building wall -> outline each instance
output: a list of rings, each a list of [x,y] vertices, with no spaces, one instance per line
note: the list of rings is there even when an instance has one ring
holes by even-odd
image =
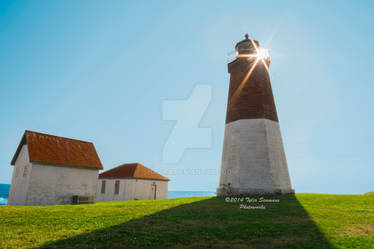
[[[165,199],[167,198],[168,186],[168,181],[145,180],[140,179],[136,180],[135,179],[134,199],[143,200],[153,200],[154,198],[154,194],[153,183],[157,184],[156,185],[156,199]]]
[[[96,200],[97,202],[110,201],[116,201],[133,200],[134,184],[134,179],[100,179],[99,178],[97,187]],[[115,188],[115,181],[117,180],[121,181],[120,182],[119,189],[119,194],[115,194],[114,192]],[[105,192],[101,194],[102,182],[105,181]]]
[[[33,163],[27,194],[25,205],[51,205],[72,204],[72,198],[74,195],[93,196],[96,194],[98,174],[98,170],[79,167],[62,166]]]
[[[23,145],[16,161],[13,169],[13,173],[11,185],[8,201],[8,205],[25,205],[31,172],[32,170],[32,165],[29,161],[29,156],[28,149],[27,145]]]
[[[252,194],[275,193],[292,193],[293,191],[291,186],[287,164],[278,122],[266,119],[242,119],[226,124],[225,132],[221,171],[220,185],[217,191],[217,195],[238,194]]]
[[[114,201],[137,200],[154,200],[154,189],[151,187],[154,182],[156,185],[156,199],[166,199],[168,190],[168,182],[166,181],[154,180],[136,179],[100,179],[97,187],[96,202],[109,201]],[[115,194],[115,181],[120,180],[119,194]],[[102,182],[105,181],[105,192],[103,195],[101,192]]]

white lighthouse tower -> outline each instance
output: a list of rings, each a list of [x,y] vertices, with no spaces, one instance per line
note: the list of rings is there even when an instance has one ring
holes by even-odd
[[[217,192],[217,196],[255,194],[283,194],[294,193],[291,184],[275,105],[268,70],[270,60],[266,49],[261,48],[258,41],[251,39],[246,35],[245,39],[236,44],[236,59],[228,64],[228,70],[230,74],[230,81],[222,160],[220,182]]]

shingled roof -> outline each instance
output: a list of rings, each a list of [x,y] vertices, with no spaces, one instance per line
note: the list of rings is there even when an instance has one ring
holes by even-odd
[[[103,169],[101,162],[93,144],[93,143],[84,141],[61,137],[41,133],[30,131],[25,131],[25,132],[10,165],[15,165],[18,156],[24,144],[27,144],[30,161],[33,162],[62,165],[83,167],[99,169]]]
[[[139,163],[131,163],[129,164],[123,164],[119,166],[99,174],[99,179],[103,179],[124,178],[145,179],[161,180],[165,181],[169,181],[171,180],[167,178],[150,169]]]

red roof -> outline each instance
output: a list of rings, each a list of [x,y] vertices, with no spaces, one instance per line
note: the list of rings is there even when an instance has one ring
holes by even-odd
[[[167,178],[150,169],[139,163],[132,163],[128,164],[124,164],[99,174],[99,178],[101,179],[116,178],[130,178],[149,179],[160,180],[169,181],[171,180]]]
[[[45,163],[62,165],[86,167],[88,168],[103,169],[101,162],[93,144],[94,143],[67,138],[29,131],[25,131],[24,135],[10,164],[14,165],[23,145],[27,143],[29,156],[31,162]]]

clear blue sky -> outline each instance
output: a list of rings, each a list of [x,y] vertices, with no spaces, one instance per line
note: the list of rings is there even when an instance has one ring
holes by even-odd
[[[178,173],[166,174],[171,180],[169,190],[215,190],[218,184],[221,159],[229,75],[227,71],[227,55],[247,32],[270,50],[271,60],[270,72],[292,183],[297,192],[343,193],[362,193],[374,189],[374,100],[373,96],[374,88],[374,30],[374,5],[372,1],[155,1],[3,1],[0,6],[0,182],[10,183],[12,171],[10,161],[25,129],[95,142],[94,143],[106,170],[122,163],[139,161],[156,170],[178,170]],[[189,97],[195,86],[201,83],[211,87],[211,99],[199,126],[211,128],[212,139],[209,148],[188,149],[177,163],[165,163],[162,158],[163,149],[175,122],[163,120],[163,101],[171,99],[183,100]],[[189,169],[201,169],[201,175],[190,174]],[[194,136],[187,131],[183,134],[186,138]]]

